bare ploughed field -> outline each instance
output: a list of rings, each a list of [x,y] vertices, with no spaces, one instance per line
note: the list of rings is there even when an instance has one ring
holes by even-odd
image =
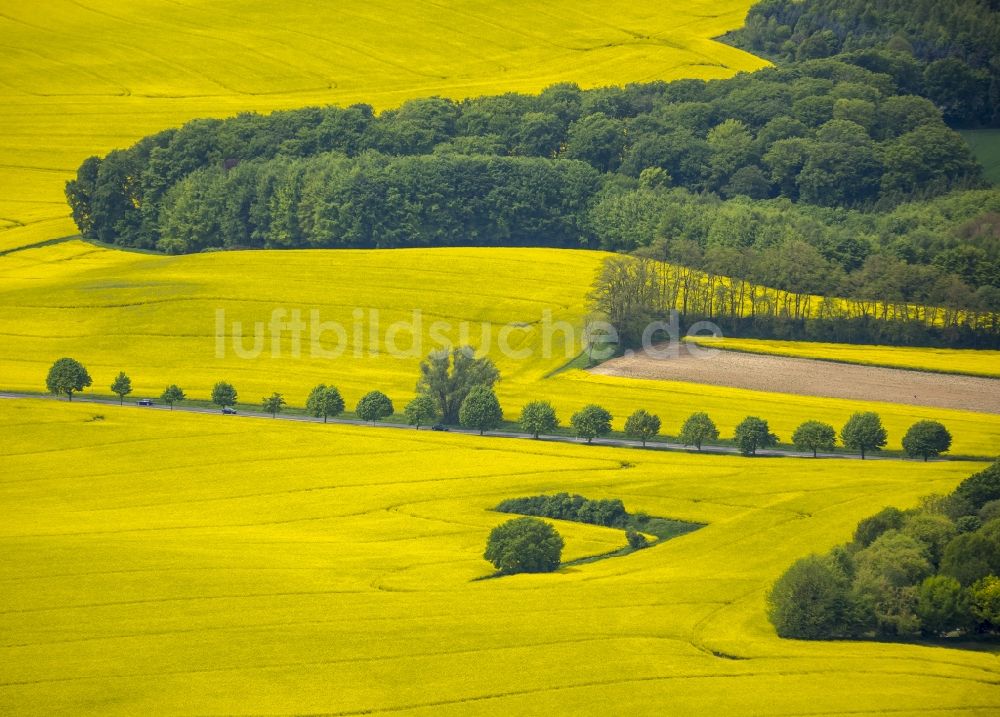
[[[979,412],[1000,413],[1000,380],[995,379],[856,365],[809,359],[773,356],[717,350],[705,357],[694,357],[683,344],[676,357],[660,358],[648,355],[643,351],[610,360],[590,370],[592,373],[630,378],[685,381],[720,386],[813,396],[889,402],[903,404],[970,410]]]

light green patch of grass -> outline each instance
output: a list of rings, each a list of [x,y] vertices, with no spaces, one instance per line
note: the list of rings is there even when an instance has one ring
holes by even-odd
[[[964,130],[960,133],[969,145],[977,159],[983,166],[986,179],[994,185],[1000,185],[1000,129],[986,129],[982,130]]]

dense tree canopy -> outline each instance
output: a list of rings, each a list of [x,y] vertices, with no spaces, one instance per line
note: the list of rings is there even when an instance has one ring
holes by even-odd
[[[850,603],[850,583],[840,566],[830,558],[813,555],[799,560],[775,583],[768,596],[768,615],[779,636],[806,639],[834,637],[848,632]]]
[[[743,196],[725,201],[714,195],[695,194],[682,188],[648,188],[613,187],[599,194],[590,210],[590,222],[602,248],[650,255],[714,274],[751,279],[760,284],[801,293],[944,305],[959,298],[968,306],[978,302],[987,310],[1000,311],[1000,191],[974,191],[955,193],[930,201],[910,202],[880,213],[828,209],[782,199],[755,201]],[[952,297],[957,279],[965,296]]]
[[[846,51],[862,66],[891,75],[906,90],[927,96],[943,109],[949,121],[968,126],[995,125],[1000,119],[996,88],[1000,81],[1000,69],[993,60],[1000,54],[1000,20],[995,2],[983,0],[881,0],[877,4],[867,0],[764,0],[751,7],[745,28],[732,34],[735,43],[754,52],[789,61],[826,57]]]
[[[887,0],[874,9],[859,0],[767,0],[754,7],[737,41],[782,60],[778,66],[724,80],[639,83],[584,91],[571,84],[557,84],[534,96],[513,94],[456,101],[435,97],[415,100],[376,115],[368,105],[320,107],[194,122],[144,138],[129,148],[85,160],[65,190],[75,221],[86,239],[171,252],[245,248],[546,245],[651,252],[680,266],[807,297],[853,297],[870,303],[860,317],[829,316],[830,326],[769,325],[759,319],[751,296],[751,317],[738,316],[729,333],[822,340],[993,346],[1000,329],[1000,191],[982,189],[982,171],[963,139],[944,123],[985,124],[996,121],[998,23],[981,0]],[[768,320],[800,322],[801,297],[793,306],[761,305]],[[728,306],[705,291],[699,310],[711,318]],[[891,307],[919,305],[901,321]],[[441,412],[448,423],[457,420],[458,403]],[[925,306],[945,308],[945,316],[923,314]],[[729,314],[744,306],[729,296]]]
[[[574,521],[610,527],[626,527],[630,517],[622,501],[618,499],[591,500],[577,494],[558,493],[553,495],[541,495],[503,500],[495,509],[500,512],[515,513],[532,516]]]
[[[796,562],[775,584],[769,596],[769,616],[780,636],[813,639],[844,637],[906,637],[921,634],[939,637],[1000,632],[1000,519],[990,518],[984,508],[992,491],[978,492],[978,488],[989,483],[991,475],[1000,473],[1000,462],[968,479],[952,495],[928,497],[920,508],[903,511],[890,507],[860,522],[851,541],[822,556],[813,556]],[[970,488],[977,496],[975,501],[969,499]]]
[[[175,252],[244,247],[373,247],[463,245],[518,245],[593,246],[608,227],[591,224],[588,208],[605,189],[642,180],[649,189],[672,184],[693,192],[761,199],[777,197],[834,207],[871,207],[979,184],[981,170],[960,138],[943,124],[939,110],[919,96],[890,69],[847,56],[799,62],[725,80],[660,82],[584,91],[573,85],[554,85],[536,96],[510,94],[455,102],[440,98],[413,100],[377,116],[366,106],[309,108],[266,115],[245,114],[226,120],[200,120],[141,139],[134,147],[85,160],[66,192],[78,227],[87,239]]]
[[[638,246],[631,258],[611,257],[594,283],[593,307],[615,325],[625,346],[640,346],[641,332],[650,320],[678,309],[683,320],[711,319],[732,335],[858,343],[986,347],[1000,346],[1000,192],[966,192],[923,203],[911,203],[881,215],[825,210],[785,201],[755,202],[692,195],[684,190],[640,189],[604,195],[591,212],[601,224],[624,227],[621,232],[608,231],[602,235],[626,248]]]

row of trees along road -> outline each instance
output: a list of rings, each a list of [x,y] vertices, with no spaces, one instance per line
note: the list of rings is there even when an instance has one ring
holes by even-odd
[[[418,428],[439,419],[484,433],[501,427],[504,412],[492,387],[500,380],[499,372],[489,357],[476,357],[472,347],[465,347],[429,355],[421,364],[416,397],[405,406],[404,413],[408,423]],[[856,412],[839,431],[844,447],[861,452],[861,457],[885,447],[888,435],[876,412]],[[940,422],[924,420],[912,425],[901,442],[908,456],[929,459],[949,450],[952,436]],[[69,397],[93,383],[85,367],[73,358],[60,358],[50,368],[46,382],[49,392]],[[778,437],[770,431],[767,421],[750,415],[736,427],[732,441],[744,456],[778,444]],[[573,414],[569,422],[576,436],[591,441],[611,434],[613,415],[603,407],[591,403]],[[797,450],[817,454],[835,449],[836,434],[832,426],[812,419],[798,426],[791,439]],[[537,439],[543,434],[553,434],[560,426],[555,409],[548,401],[532,401],[523,406],[518,421],[520,429]],[[306,404],[307,414],[325,420],[343,414],[346,403],[337,387],[320,383],[310,391]],[[719,432],[711,417],[698,411],[685,420],[678,437],[683,444],[701,449],[704,444],[718,440]],[[661,433],[661,418],[641,408],[625,419],[624,435],[640,442],[644,446]],[[362,420],[374,423],[395,414],[393,401],[379,390],[367,392],[356,404],[355,414]],[[234,385],[221,380],[212,387],[211,401],[224,410],[237,405],[238,395]],[[262,398],[261,409],[275,417],[287,404],[281,392]],[[121,371],[110,385],[121,401],[133,390],[129,376]],[[167,386],[160,399],[171,406],[187,397],[177,385]]]

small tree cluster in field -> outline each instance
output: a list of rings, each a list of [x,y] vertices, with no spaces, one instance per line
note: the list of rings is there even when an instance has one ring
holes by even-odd
[[[701,524],[649,516],[644,513],[629,514],[620,499],[604,499],[592,500],[579,495],[562,492],[554,495],[538,495],[504,500],[494,509],[499,512],[515,513],[532,518],[543,517],[615,528],[624,529],[628,550],[615,552],[619,555],[647,547],[652,544],[646,534],[655,536],[655,543],[699,529]]]
[[[552,495],[543,495],[503,500],[494,510],[501,512],[573,521],[608,527],[624,528],[628,524],[629,516],[621,499],[590,500],[580,495],[572,495],[564,492]]]
[[[1000,460],[964,480],[950,495],[927,497],[919,508],[905,511],[890,507],[858,523],[852,541],[824,555],[813,555],[798,561],[774,584],[768,596],[768,615],[779,636],[807,639],[862,637],[957,636],[1000,633]]]
[[[645,535],[633,529],[627,529],[625,532],[628,545],[634,550],[639,550],[649,546],[649,542]]]
[[[564,541],[552,525],[534,517],[520,517],[508,521],[494,528],[490,533],[484,555],[502,574],[550,572],[559,568]]]

